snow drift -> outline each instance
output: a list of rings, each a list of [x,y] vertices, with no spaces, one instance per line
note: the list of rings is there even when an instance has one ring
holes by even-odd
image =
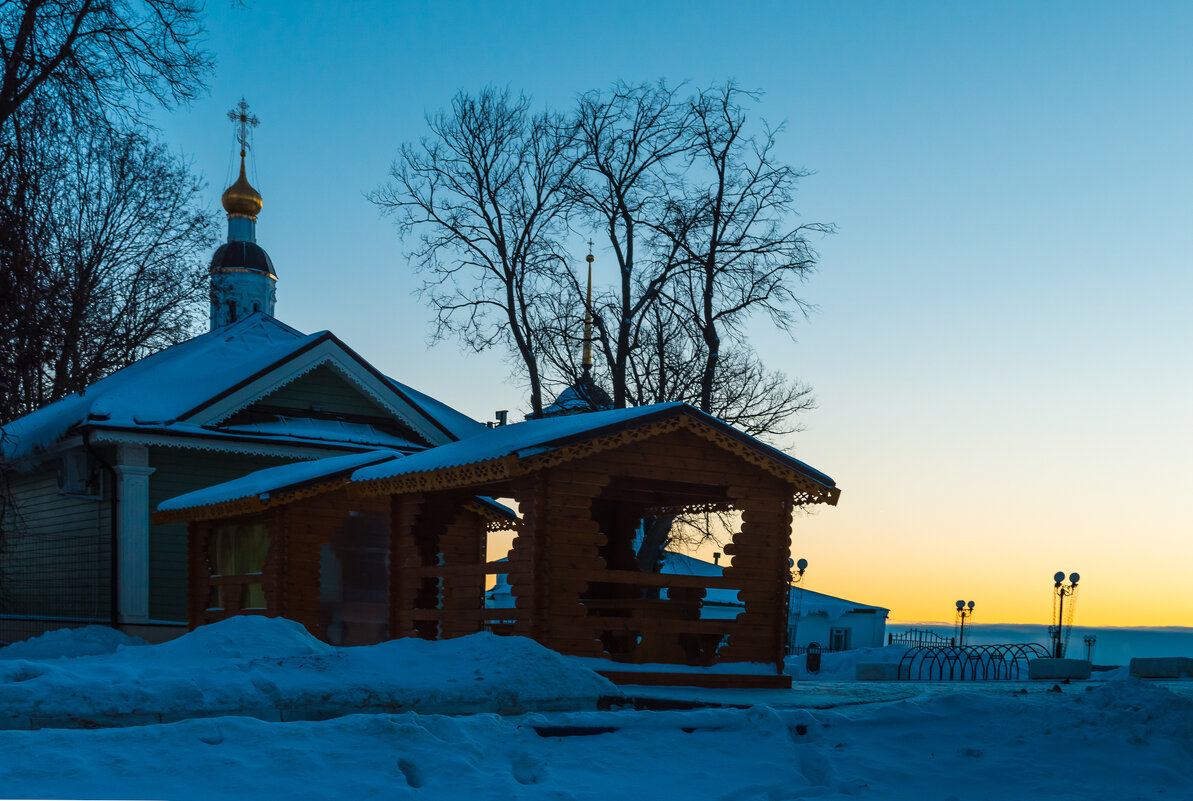
[[[197,629],[164,645],[119,645],[111,653],[68,659],[7,659],[0,662],[0,729],[59,725],[54,718],[91,719],[101,724],[144,723],[221,714],[247,714],[268,720],[329,718],[358,711],[395,712],[409,710],[447,712],[593,708],[599,696],[620,694],[609,681],[529,639],[481,634],[443,641],[404,638],[370,646],[338,648],[322,643],[293,621],[253,616],[239,616]]]

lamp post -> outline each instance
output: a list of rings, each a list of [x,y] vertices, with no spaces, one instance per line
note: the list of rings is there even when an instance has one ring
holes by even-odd
[[[802,598],[803,594],[802,587],[796,596],[796,603],[794,619],[788,630],[789,634],[788,652],[794,654],[797,647],[797,641],[796,637],[802,606]],[[790,581],[793,587],[801,582],[809,563],[804,557],[794,562],[789,558],[789,566],[795,569]]]
[[[1096,640],[1096,635],[1085,635],[1083,639],[1086,646],[1086,661],[1092,662],[1092,653]]]
[[[1076,572],[1069,574],[1067,585],[1065,581],[1065,575],[1063,571],[1058,571],[1054,576],[1054,590],[1055,596],[1058,600],[1056,620],[1053,629],[1055,639],[1054,639],[1053,657],[1059,659],[1064,657],[1063,635],[1064,623],[1064,602],[1066,597],[1072,598],[1076,591],[1080,577]]]
[[[964,647],[964,636],[965,622],[967,618],[971,618],[974,613],[975,602],[971,600],[967,605],[965,601],[959,600],[955,602],[956,612],[956,618],[959,622],[960,627],[957,646]]]

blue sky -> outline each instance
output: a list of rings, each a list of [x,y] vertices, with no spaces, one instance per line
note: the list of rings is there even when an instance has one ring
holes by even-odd
[[[1090,625],[1173,625],[1193,619],[1193,598],[1155,577],[1192,555],[1193,514],[1181,500],[1193,468],[1189,350],[1193,212],[1192,5],[1177,3],[359,3],[260,2],[210,4],[210,46],[218,62],[208,98],[161,118],[164,135],[208,177],[213,205],[233,174],[234,143],[224,114],[243,94],[261,119],[251,174],[265,201],[257,233],[279,272],[277,316],[302,330],[330,329],[387,372],[481,419],[526,405],[501,354],[465,355],[452,342],[426,349],[429,314],[411,294],[415,281],[396,233],[364,197],[382,182],[399,145],[425,134],[424,115],[446,105],[457,90],[507,85],[551,106],[567,107],[577,93],[624,80],[708,83],[730,79],[765,91],[760,116],[788,125],[779,143],[783,159],[816,172],[800,186],[802,219],[836,223],[840,233],[817,242],[822,264],[802,293],[820,308],[789,339],[758,328],[757,341],[768,362],[815,386],[820,404],[788,447],[838,480],[842,505],[796,521],[796,555],[810,558],[809,588],[891,607],[897,620],[946,618],[956,597],[975,598],[988,621],[1047,622],[1052,572],[1077,570],[1085,577],[1081,613]],[[597,282],[610,259],[597,248]]]

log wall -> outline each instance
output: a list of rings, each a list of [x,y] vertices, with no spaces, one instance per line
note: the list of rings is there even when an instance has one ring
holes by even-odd
[[[486,616],[484,605],[484,582],[489,566],[485,564],[486,520],[465,508],[472,500],[471,494],[455,492],[394,494],[391,501],[391,630],[394,636],[417,636],[432,639],[460,636],[482,630]]]
[[[689,635],[682,649],[708,658],[721,634],[731,635],[716,661],[743,661],[782,664],[785,631],[793,487],[702,438],[682,430],[624,446],[539,472],[515,483],[515,495],[523,514],[523,527],[510,553],[509,580],[519,608],[530,614],[515,625],[515,632],[533,637],[554,650],[593,657],[626,645],[626,637],[641,641],[637,661],[651,661],[663,654],[668,662],[684,659],[679,646],[645,648],[649,636],[659,642]],[[721,580],[639,574],[627,563],[624,527],[643,510],[617,498],[612,478],[622,487],[661,481],[703,486],[724,492],[743,513],[743,524],[725,553],[734,555]],[[735,587],[746,608],[736,621],[699,621],[697,608],[704,593],[695,585]],[[618,603],[617,598],[642,597],[641,588],[672,586],[671,600],[651,603],[649,599]]]

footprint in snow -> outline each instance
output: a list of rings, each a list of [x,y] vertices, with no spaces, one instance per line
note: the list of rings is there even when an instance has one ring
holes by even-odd
[[[212,723],[209,727],[198,736],[199,741],[209,745],[219,745],[223,743],[224,739],[221,727],[217,723]]]
[[[531,785],[540,783],[546,776],[546,767],[543,762],[527,753],[519,753],[514,756],[512,762],[512,773],[515,780],[522,785]]]
[[[412,761],[405,759],[400,759],[398,763],[398,768],[409,786],[413,788],[418,788],[422,786],[424,782],[422,772]]]

